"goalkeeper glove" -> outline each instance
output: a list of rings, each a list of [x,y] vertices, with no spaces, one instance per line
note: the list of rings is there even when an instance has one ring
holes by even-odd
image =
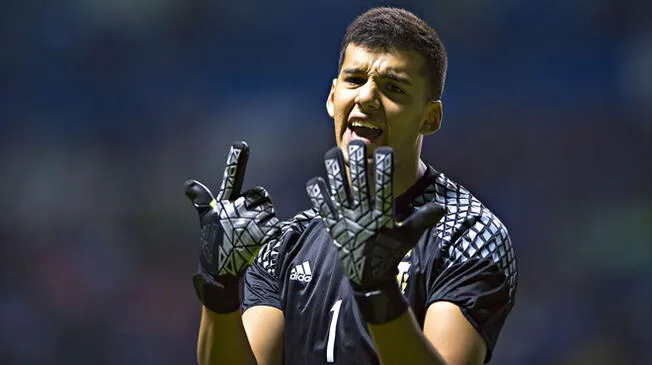
[[[198,298],[208,308],[217,313],[229,313],[238,309],[240,304],[239,291],[239,280],[246,267],[252,262],[262,245],[279,232],[278,223],[269,194],[261,186],[240,194],[249,153],[248,145],[244,142],[237,142],[232,145],[229,152],[221,186],[215,198],[206,186],[195,180],[188,180],[185,184],[185,193],[198,212],[200,224],[200,247],[198,272],[193,276],[193,282]]]
[[[348,145],[351,185],[349,189],[342,152],[339,148],[333,148],[325,154],[325,161],[330,188],[328,189],[324,180],[319,177],[308,180],[307,191],[314,208],[319,212],[337,248],[339,260],[353,288],[358,306],[367,322],[374,324],[386,323],[397,318],[407,310],[407,304],[401,293],[395,278],[398,264],[411,248],[415,246],[426,229],[437,223],[445,213],[444,209],[436,203],[428,203],[417,209],[402,222],[394,221],[393,174],[393,153],[390,147],[379,147],[375,152],[375,192],[372,200],[367,180],[368,176],[366,145],[359,141],[353,141]]]

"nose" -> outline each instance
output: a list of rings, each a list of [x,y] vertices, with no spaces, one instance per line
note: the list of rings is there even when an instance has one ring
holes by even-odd
[[[365,112],[374,109],[376,110],[380,108],[379,92],[376,84],[370,77],[365,84],[358,88],[358,93],[355,99],[356,104],[358,104],[362,112]]]

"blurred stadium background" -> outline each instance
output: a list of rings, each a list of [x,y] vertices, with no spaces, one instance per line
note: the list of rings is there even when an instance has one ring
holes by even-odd
[[[649,2],[608,0],[522,1],[455,0],[384,2],[354,0],[300,1],[61,0],[56,2],[26,0],[0,3],[0,168],[2,172],[0,223],[0,364],[192,364],[200,309],[189,280],[196,267],[197,228],[196,215],[182,193],[182,183],[190,177],[217,184],[229,142],[242,139],[249,142],[252,152],[245,186],[264,185],[270,190],[282,219],[309,205],[303,188],[307,179],[322,172],[321,157],[335,140],[323,105],[332,78],[336,73],[339,43],[348,22],[370,6],[392,4],[412,9],[439,30],[450,56],[443,130],[426,140],[425,159],[476,193],[509,227],[519,261],[517,304],[501,335],[492,364],[641,364],[652,358],[651,166],[652,38]]]

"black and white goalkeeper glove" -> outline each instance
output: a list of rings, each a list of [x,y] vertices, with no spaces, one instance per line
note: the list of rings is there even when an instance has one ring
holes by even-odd
[[[262,245],[279,232],[278,223],[269,194],[260,186],[240,194],[244,178],[249,152],[246,142],[237,142],[232,145],[229,152],[221,186],[215,198],[206,186],[195,180],[188,180],[185,184],[185,193],[199,214],[200,226],[200,247],[198,272],[193,276],[193,283],[200,301],[208,308],[218,313],[229,313],[239,308],[239,278],[246,268],[255,258]]]
[[[372,197],[369,189],[366,144],[353,140],[348,146],[349,164],[351,183],[349,188],[342,152],[339,148],[333,148],[325,154],[325,161],[330,188],[328,189],[324,180],[319,177],[308,180],[307,191],[314,208],[319,212],[338,250],[338,255],[341,265],[353,288],[360,309],[367,322],[376,324],[388,322],[398,317],[408,309],[396,282],[397,266],[407,252],[415,246],[426,229],[433,226],[443,217],[445,211],[439,204],[429,203],[417,209],[401,223],[394,220],[393,175],[393,150],[388,147],[379,147],[374,153],[375,171],[375,191]]]

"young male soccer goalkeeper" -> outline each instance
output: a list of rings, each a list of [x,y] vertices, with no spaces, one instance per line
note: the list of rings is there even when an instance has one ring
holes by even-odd
[[[361,15],[347,28],[340,55],[339,74],[332,84],[325,108],[334,121],[337,146],[325,154],[328,182],[318,177],[307,182],[307,191],[314,207],[285,222],[277,222],[269,195],[260,187],[240,194],[249,147],[242,143],[234,144],[229,153],[222,186],[215,197],[200,182],[187,181],[185,192],[199,212],[201,225],[200,270],[192,279],[203,306],[198,343],[199,364],[480,364],[489,360],[503,324],[515,301],[516,265],[510,239],[504,225],[467,190],[420,159],[422,137],[438,131],[442,118],[441,96],[446,72],[446,52],[436,32],[412,13],[394,8],[375,8]],[[239,286],[244,274],[244,289]]]

